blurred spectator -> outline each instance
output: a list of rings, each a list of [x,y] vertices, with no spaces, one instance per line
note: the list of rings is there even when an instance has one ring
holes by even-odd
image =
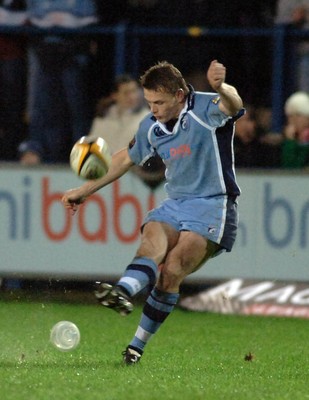
[[[282,166],[285,168],[301,168],[309,165],[309,94],[305,92],[296,92],[288,98],[285,104],[285,112],[287,120],[287,123],[284,129],[284,139],[282,145]]]
[[[28,101],[29,123],[29,138],[20,145],[21,163],[31,165],[43,162],[51,163],[68,161],[69,152],[74,142],[89,132],[91,117],[87,87],[87,70],[90,60],[90,38],[80,35],[54,35],[47,34],[31,37],[29,55],[29,92]],[[27,0],[29,21],[33,26],[45,29],[59,27],[63,28],[78,29],[97,23],[98,19],[95,0]]]
[[[302,29],[309,29],[309,4],[308,0],[279,0],[277,4],[277,9],[276,22],[290,25],[292,27]],[[290,90],[295,91],[303,90],[309,93],[309,37],[304,40],[297,39],[296,54],[296,62],[297,66],[296,79],[296,85]],[[293,77],[295,76],[295,72],[293,62],[293,53],[289,53],[287,58],[290,68],[288,72],[288,80],[293,81]],[[292,43],[294,47],[294,41]]]
[[[136,79],[125,74],[120,76],[116,77],[110,96],[103,98],[98,102],[97,109],[97,115],[92,124],[89,135],[95,137],[102,136],[107,142],[113,153],[127,146],[132,139],[137,130],[139,123],[149,112],[149,108],[145,105],[140,87]]]
[[[260,166],[266,168],[279,168],[281,165],[281,149],[282,137],[281,133],[272,132],[271,128],[272,122],[272,113],[271,108],[267,107],[259,107],[255,109],[256,130],[259,141],[259,150],[261,155]]]
[[[256,109],[251,106],[246,106],[247,112],[236,122],[235,127],[234,147],[235,163],[236,167],[248,168],[252,167],[259,168],[272,168],[280,166],[281,146],[282,138],[280,134],[271,134],[269,130],[269,109]]]
[[[136,79],[129,75],[125,74],[120,76],[116,77],[112,91],[110,96],[101,99],[98,104],[97,111],[97,115],[93,122],[89,135],[91,137],[103,137],[110,146],[112,153],[114,153],[125,147],[127,147],[134,136],[142,119],[149,113],[149,108],[145,105],[140,87]],[[131,169],[149,186],[154,187],[161,183],[164,178],[165,167],[160,157],[156,156],[149,160],[147,164],[143,167],[135,166]]]
[[[255,117],[257,125],[257,130],[260,137],[265,135],[269,132],[270,132],[272,125],[272,111],[270,107],[260,106],[255,109]]]
[[[0,37],[0,160],[12,161],[17,160],[18,156],[17,148],[19,144],[24,138],[26,126],[24,122],[26,85],[26,62],[25,41],[23,37],[12,34],[8,35],[1,34]],[[0,0],[0,25],[15,27],[23,25],[26,21],[26,5],[24,0]]]
[[[253,167],[257,167],[260,165],[259,158],[259,143],[257,135],[256,126],[256,121],[254,120],[253,113],[249,107],[246,107],[247,111],[235,124],[234,150],[235,162],[235,166],[244,168]]]

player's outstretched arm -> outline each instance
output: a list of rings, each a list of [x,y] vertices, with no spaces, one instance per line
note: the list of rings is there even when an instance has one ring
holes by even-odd
[[[126,148],[125,148],[115,153],[112,157],[112,161],[108,171],[106,175],[101,178],[94,180],[90,180],[85,183],[81,186],[77,188],[71,189],[65,192],[62,198],[62,202],[66,208],[70,209],[74,214],[77,210],[79,205],[83,203],[88,197],[100,189],[107,185],[116,180],[127,172],[133,164]]]
[[[235,87],[232,86],[225,83],[226,73],[226,69],[224,65],[215,60],[214,59],[211,63],[207,72],[207,78],[212,88],[220,95],[220,99],[219,108],[227,115],[232,116],[236,114],[243,107],[243,103],[241,98],[238,93]]]

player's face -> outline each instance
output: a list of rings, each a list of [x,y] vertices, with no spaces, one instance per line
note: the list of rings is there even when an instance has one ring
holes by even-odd
[[[178,118],[179,115],[184,105],[185,98],[184,93],[180,88],[175,95],[167,92],[144,89],[144,96],[149,106],[151,111],[156,119],[161,123],[165,123],[172,119]]]

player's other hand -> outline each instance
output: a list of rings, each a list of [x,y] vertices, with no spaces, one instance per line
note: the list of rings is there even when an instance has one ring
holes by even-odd
[[[71,189],[65,192],[61,200],[65,207],[66,208],[72,211],[72,214],[76,214],[75,213],[78,209],[79,205],[83,203],[86,199],[88,197],[84,195],[80,187],[75,189]]]
[[[207,78],[211,86],[215,91],[219,91],[219,90],[221,86],[225,81],[226,73],[226,69],[224,65],[220,63],[216,60],[213,60],[210,65],[207,72]]]

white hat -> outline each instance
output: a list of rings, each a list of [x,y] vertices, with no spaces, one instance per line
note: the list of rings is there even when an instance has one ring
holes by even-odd
[[[284,110],[285,110],[286,115],[297,114],[307,116],[309,117],[309,94],[306,92],[298,91],[291,95],[286,101]]]

